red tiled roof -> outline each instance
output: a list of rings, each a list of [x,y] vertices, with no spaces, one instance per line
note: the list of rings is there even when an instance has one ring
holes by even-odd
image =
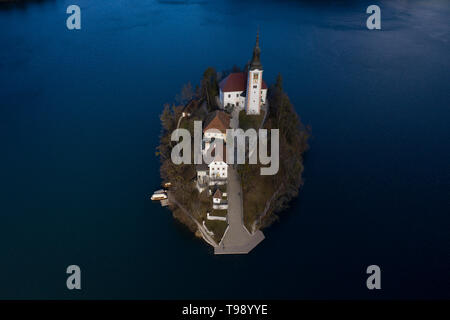
[[[242,72],[238,72],[240,73],[232,73],[230,74],[224,79],[219,83],[219,86],[222,91],[223,92],[227,92],[244,91],[246,87],[246,78],[244,73]]]
[[[263,78],[262,83],[262,87],[261,85],[262,89],[267,89],[267,86]]]
[[[217,189],[213,196],[213,198],[217,198],[221,199],[222,198],[222,194],[220,190],[218,189]]]
[[[220,111],[216,111],[213,118],[208,122],[203,130],[203,132],[205,132],[210,129],[216,129],[220,131],[225,134],[226,134],[226,130],[230,127],[230,116],[225,113],[226,112]]]
[[[219,86],[223,93],[224,92],[229,92],[244,91],[246,90],[247,80],[247,73],[241,72],[237,73],[232,73],[230,74],[219,83]],[[264,80],[262,80],[262,89],[267,89],[267,86]]]

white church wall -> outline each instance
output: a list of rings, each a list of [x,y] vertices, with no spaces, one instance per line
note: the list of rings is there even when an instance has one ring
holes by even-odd
[[[227,167],[228,167],[226,163],[222,161],[213,161],[215,162],[211,162],[209,166],[210,170],[210,177],[213,178],[218,178],[223,179],[227,178]]]
[[[261,99],[263,104],[267,103],[266,102],[267,93],[267,89],[262,89],[261,92]]]
[[[243,100],[241,96],[242,92],[243,91],[234,91],[232,92],[221,92],[221,94],[223,97],[221,101],[223,101],[223,105],[225,108],[228,104],[236,106],[240,106],[243,104],[242,100]]]

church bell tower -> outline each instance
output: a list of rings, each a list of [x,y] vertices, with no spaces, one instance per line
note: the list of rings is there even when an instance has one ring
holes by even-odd
[[[248,71],[246,99],[246,114],[260,114],[261,101],[262,79],[263,69],[260,60],[259,36],[259,30],[256,37],[256,41],[251,62],[249,66]]]

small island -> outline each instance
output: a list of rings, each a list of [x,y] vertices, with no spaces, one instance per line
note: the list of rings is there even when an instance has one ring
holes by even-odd
[[[302,183],[303,156],[308,147],[308,140],[311,130],[302,124],[283,88],[282,77],[278,75],[276,83],[268,87],[263,78],[263,68],[260,60],[259,33],[256,40],[251,61],[241,70],[235,66],[230,71],[218,72],[212,67],[207,68],[199,85],[193,88],[191,83],[186,84],[176,99],[179,104],[170,106],[166,104],[160,117],[162,126],[160,142],[156,152],[161,162],[160,173],[167,190],[161,190],[155,195],[165,202],[176,218],[198,236],[214,247],[214,254],[242,254],[250,251],[264,239],[262,230],[278,219],[277,214],[287,207],[291,199],[297,196]],[[269,132],[272,140],[266,145],[277,152],[276,174],[262,174],[269,164],[251,163],[252,156],[257,157],[257,148],[245,139],[241,144],[229,136],[230,131],[238,132],[241,128],[244,133],[261,132]],[[185,156],[185,149],[181,154],[190,161],[176,164],[172,158],[178,141],[188,139],[191,156]],[[229,156],[229,150],[235,151],[240,146],[246,151],[244,163],[235,161],[237,152]],[[195,160],[196,142],[202,156],[209,152],[210,160],[206,163],[200,163]],[[182,138],[172,134],[178,129],[182,129],[189,133],[189,138]],[[196,127],[201,123],[202,137],[200,143],[195,141]],[[259,149],[263,135],[258,135]],[[274,137],[276,137],[276,149],[274,149]]]

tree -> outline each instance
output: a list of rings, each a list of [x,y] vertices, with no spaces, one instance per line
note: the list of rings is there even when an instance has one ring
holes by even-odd
[[[241,70],[237,65],[233,65],[232,70],[233,73],[241,72]]]
[[[173,130],[175,125],[174,122],[173,114],[169,104],[165,104],[163,110],[162,115],[161,113],[160,118],[162,125],[163,129],[166,131],[171,131]]]
[[[217,74],[215,69],[211,67],[208,67],[205,71],[203,75],[203,78],[201,82],[201,88],[202,96],[207,99],[207,104],[208,108],[210,111],[214,109],[215,105],[215,98],[218,94]]]
[[[201,88],[197,85],[199,84],[195,85],[195,95],[196,97],[200,97],[201,95]]]
[[[276,83],[269,88],[268,97],[270,108],[267,121],[264,126],[267,129],[280,129],[279,149],[280,159],[280,166],[277,174],[270,177],[267,176],[263,177],[252,172],[252,167],[247,165],[238,165],[238,171],[242,182],[244,201],[244,221],[251,226],[255,219],[260,219],[257,227],[266,227],[276,219],[275,213],[285,209],[290,200],[298,194],[299,187],[303,183],[302,179],[303,165],[303,153],[308,149],[308,145],[307,141],[310,134],[310,129],[306,128],[301,122],[288,96],[283,90],[283,80],[281,75],[277,75]],[[258,206],[262,203],[266,203],[271,198],[270,206],[263,217],[258,218],[258,215],[265,210]],[[254,199],[248,195],[256,189],[260,191],[261,196]],[[265,195],[261,190],[270,190]]]
[[[283,81],[282,77],[280,73],[279,72],[276,79],[275,88],[276,88],[280,90],[283,90]]]
[[[181,92],[181,93],[176,95],[176,99],[175,97],[177,103],[184,105],[188,102],[193,98],[195,94],[190,81],[187,84],[183,85]]]

